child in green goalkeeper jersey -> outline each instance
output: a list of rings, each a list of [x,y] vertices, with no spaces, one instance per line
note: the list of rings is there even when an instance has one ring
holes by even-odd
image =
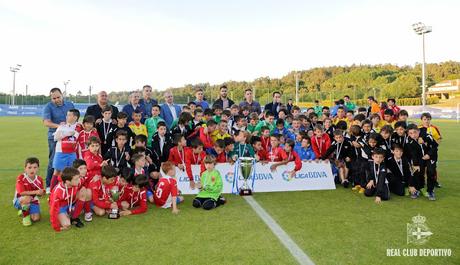
[[[219,172],[215,169],[215,165],[216,161],[215,157],[211,155],[207,155],[204,160],[206,170],[202,173],[201,178],[201,184],[200,191],[196,197],[193,201],[193,206],[196,208],[202,208],[206,210],[210,210],[215,208],[226,203],[225,199],[221,195],[223,189],[223,185],[222,178]]]

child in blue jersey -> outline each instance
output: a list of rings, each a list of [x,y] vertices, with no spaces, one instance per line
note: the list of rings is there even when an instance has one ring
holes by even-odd
[[[315,160],[316,158],[315,154],[311,146],[311,142],[309,137],[305,136],[302,137],[301,146],[295,146],[294,150],[296,151],[302,161],[304,161]]]

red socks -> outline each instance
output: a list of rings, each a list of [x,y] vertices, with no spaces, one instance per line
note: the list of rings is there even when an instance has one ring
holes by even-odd
[[[85,213],[90,213],[91,211],[91,201],[87,201],[85,202],[84,203],[84,209]]]
[[[85,203],[85,202],[81,200],[77,200],[75,204],[75,207],[73,213],[72,211],[72,215],[71,218],[74,219],[78,218],[81,213],[83,209],[83,207]]]

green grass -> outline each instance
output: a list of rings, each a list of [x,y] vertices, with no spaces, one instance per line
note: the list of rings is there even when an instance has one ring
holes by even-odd
[[[50,226],[46,200],[42,199],[43,220],[27,228],[23,227],[12,206],[15,178],[21,171],[23,160],[28,156],[38,156],[42,164],[40,172],[44,176],[47,163],[47,151],[46,132],[38,118],[20,118],[2,117],[0,121],[1,126],[0,179],[0,264],[111,264],[134,264],[138,263],[171,264],[295,264],[295,261],[245,201],[236,196],[228,196],[228,204],[214,211],[206,212],[191,208],[191,197],[187,197],[178,216],[173,216],[169,210],[162,210],[151,206],[147,214],[112,220],[97,218],[82,229],[73,228],[66,232],[56,233]],[[414,200],[392,196],[392,200],[376,206],[372,199],[360,196],[342,188],[332,191],[316,191],[273,193],[257,193],[253,196],[272,216],[310,257],[317,264],[460,264],[460,221],[459,206],[460,192],[458,142],[459,124],[451,122],[438,122],[445,140],[440,149],[439,175],[444,188],[437,190],[438,201],[430,202],[425,198]],[[447,258],[433,257],[386,257],[386,248],[420,248],[406,243],[406,223],[411,223],[411,217],[419,213],[427,217],[427,223],[434,234],[422,248],[451,248],[454,256]]]

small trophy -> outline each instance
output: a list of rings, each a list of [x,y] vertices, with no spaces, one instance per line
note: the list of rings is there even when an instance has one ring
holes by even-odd
[[[120,194],[118,186],[114,186],[110,191],[110,196],[111,194],[110,200],[113,202],[117,202],[117,201],[119,198]],[[120,218],[119,209],[110,209],[110,211],[108,214],[108,218],[111,219],[116,219]]]
[[[248,184],[248,179],[250,178],[252,170],[253,162],[254,158],[250,157],[241,157],[239,158],[240,166],[240,170],[244,180],[243,186],[240,188],[239,192],[240,196],[245,196],[252,195],[252,191]],[[239,176],[234,176],[237,177]]]

